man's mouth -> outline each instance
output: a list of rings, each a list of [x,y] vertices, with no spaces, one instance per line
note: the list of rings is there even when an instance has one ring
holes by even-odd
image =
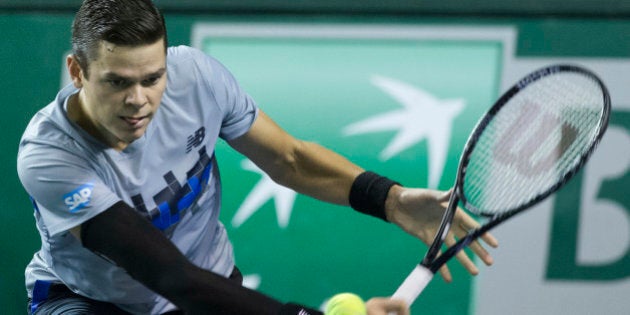
[[[146,120],[148,120],[148,115],[144,116],[120,116],[120,118],[126,122],[129,125],[134,128],[139,128],[143,126]]]

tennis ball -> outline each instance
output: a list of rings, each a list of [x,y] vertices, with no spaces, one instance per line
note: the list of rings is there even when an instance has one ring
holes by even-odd
[[[367,310],[364,302],[358,295],[351,293],[341,293],[334,296],[330,299],[326,305],[325,311],[325,315],[367,315]]]

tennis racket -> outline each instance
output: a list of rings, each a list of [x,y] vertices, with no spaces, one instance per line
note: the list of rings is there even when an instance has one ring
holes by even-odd
[[[610,97],[604,84],[594,73],[574,65],[554,65],[537,70],[523,78],[502,95],[477,124],[468,139],[460,159],[454,189],[438,231],[424,258],[399,287],[392,297],[402,299],[411,305],[442,266],[464,248],[483,234],[506,220],[538,203],[556,191],[571,179],[588,160],[606,130],[610,113]],[[486,223],[459,239],[457,243],[440,254],[440,250],[449,231],[453,217],[460,202],[462,207],[472,213],[487,218]]]

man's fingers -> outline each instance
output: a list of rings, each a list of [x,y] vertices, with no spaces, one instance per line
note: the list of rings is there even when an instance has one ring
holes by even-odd
[[[479,258],[484,264],[488,266],[492,265],[494,261],[492,257],[488,251],[477,241],[473,241],[469,246],[469,247]]]
[[[470,259],[464,250],[460,250],[455,256],[456,258],[463,267],[471,274],[475,275],[479,273],[479,270],[472,260]],[[450,247],[455,245],[456,241],[456,240],[452,234],[450,235],[449,235],[445,241],[446,245]]]
[[[397,299],[388,299],[385,309],[389,312],[394,312],[398,315],[408,315],[409,313],[409,307],[403,300]]]
[[[440,275],[443,279],[445,282],[449,283],[453,281],[452,275],[449,269],[446,264],[442,266],[438,271]]]
[[[499,242],[498,241],[492,234],[488,233],[484,233],[481,237],[481,238],[485,243],[494,248],[496,248],[499,246]]]
[[[478,256],[484,264],[489,265],[493,264],[493,259],[489,252],[481,244],[478,240],[474,240],[468,247],[472,250],[474,254]],[[489,233],[485,233],[480,237],[485,243],[494,248],[498,247],[498,241]],[[457,237],[462,238],[466,236],[468,232],[468,229],[462,226],[461,229],[455,231]],[[475,227],[470,229],[471,230],[478,228],[479,227]]]
[[[403,300],[399,299],[387,298],[376,297],[372,298],[366,302],[366,306],[368,315],[387,315],[391,314],[402,315],[410,315],[409,306]]]
[[[453,193],[453,189],[452,188],[446,191],[440,196],[439,197],[438,201],[442,203],[443,202],[448,202],[452,193]]]
[[[463,267],[472,275],[477,275],[479,272],[479,270],[475,263],[469,258],[465,251],[461,250],[458,254],[457,252],[456,258]]]

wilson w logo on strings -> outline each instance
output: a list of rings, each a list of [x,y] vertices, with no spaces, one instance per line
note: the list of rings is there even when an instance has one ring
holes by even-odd
[[[577,128],[565,122],[555,114],[542,109],[539,105],[531,103],[526,106],[522,106],[520,113],[514,122],[493,147],[493,154],[496,161],[511,166],[520,174],[529,177],[539,175],[549,171],[562,161],[564,155],[576,140],[578,135]]]

